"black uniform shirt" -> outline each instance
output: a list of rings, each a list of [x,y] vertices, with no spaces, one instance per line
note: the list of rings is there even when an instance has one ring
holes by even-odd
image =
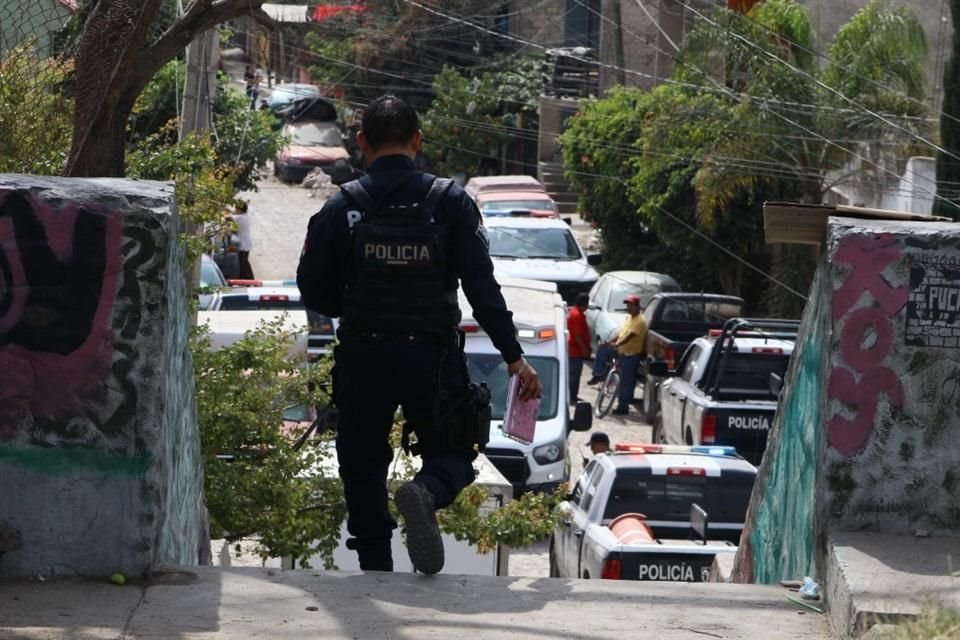
[[[521,357],[522,350],[517,340],[511,312],[507,308],[499,286],[493,275],[493,265],[489,255],[486,233],[477,207],[461,188],[453,184],[435,213],[436,222],[448,225],[451,246],[449,250],[450,263],[474,311],[474,317],[488,335],[507,363],[512,363]],[[340,317],[348,263],[352,258],[352,242],[347,211],[357,207],[344,193],[338,190],[310,220],[306,239],[297,272],[297,281],[305,308],[332,317]],[[384,192],[407,176],[408,180],[390,196],[389,204],[408,205],[421,202],[430,188],[429,178],[421,173],[414,179],[415,163],[404,155],[392,155],[379,158],[371,164],[361,183],[376,203]]]

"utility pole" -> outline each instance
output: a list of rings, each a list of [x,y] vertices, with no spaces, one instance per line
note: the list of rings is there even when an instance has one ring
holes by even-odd
[[[189,133],[210,130],[212,123],[212,112],[216,91],[216,77],[219,55],[219,34],[217,30],[211,29],[199,35],[188,47],[186,57],[186,73],[179,138],[183,139]]]
[[[626,84],[625,69],[625,60],[623,38],[622,15],[621,0],[614,0],[612,9],[613,9],[614,34],[613,35],[617,84],[622,86]]]

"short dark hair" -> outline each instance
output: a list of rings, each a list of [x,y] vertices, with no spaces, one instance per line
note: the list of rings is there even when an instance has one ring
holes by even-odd
[[[575,306],[589,306],[589,294],[582,292],[576,295],[575,302]]]
[[[374,100],[364,109],[361,121],[361,129],[364,133],[367,142],[372,149],[377,149],[389,144],[402,145],[408,144],[420,128],[420,122],[417,113],[408,103],[392,94],[387,94]]]

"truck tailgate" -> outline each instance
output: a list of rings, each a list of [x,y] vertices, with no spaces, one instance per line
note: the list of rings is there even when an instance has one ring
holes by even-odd
[[[621,579],[628,580],[694,582],[702,582],[708,579],[710,569],[717,553],[735,553],[737,546],[727,543],[709,544],[705,546],[686,541],[689,547],[685,549],[668,549],[666,545],[677,547],[670,541],[663,541],[667,544],[661,548],[655,547],[645,550],[623,550],[621,558]]]
[[[732,446],[736,448],[737,452],[753,464],[758,465],[765,449],[769,430],[774,418],[776,407],[772,402],[766,406],[739,406],[722,403],[709,409],[709,413],[716,415],[716,435],[714,444]]]

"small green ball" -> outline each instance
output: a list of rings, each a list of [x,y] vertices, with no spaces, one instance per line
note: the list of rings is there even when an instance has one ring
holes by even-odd
[[[122,573],[115,573],[111,575],[110,581],[115,584],[120,585],[125,584],[126,578]]]

